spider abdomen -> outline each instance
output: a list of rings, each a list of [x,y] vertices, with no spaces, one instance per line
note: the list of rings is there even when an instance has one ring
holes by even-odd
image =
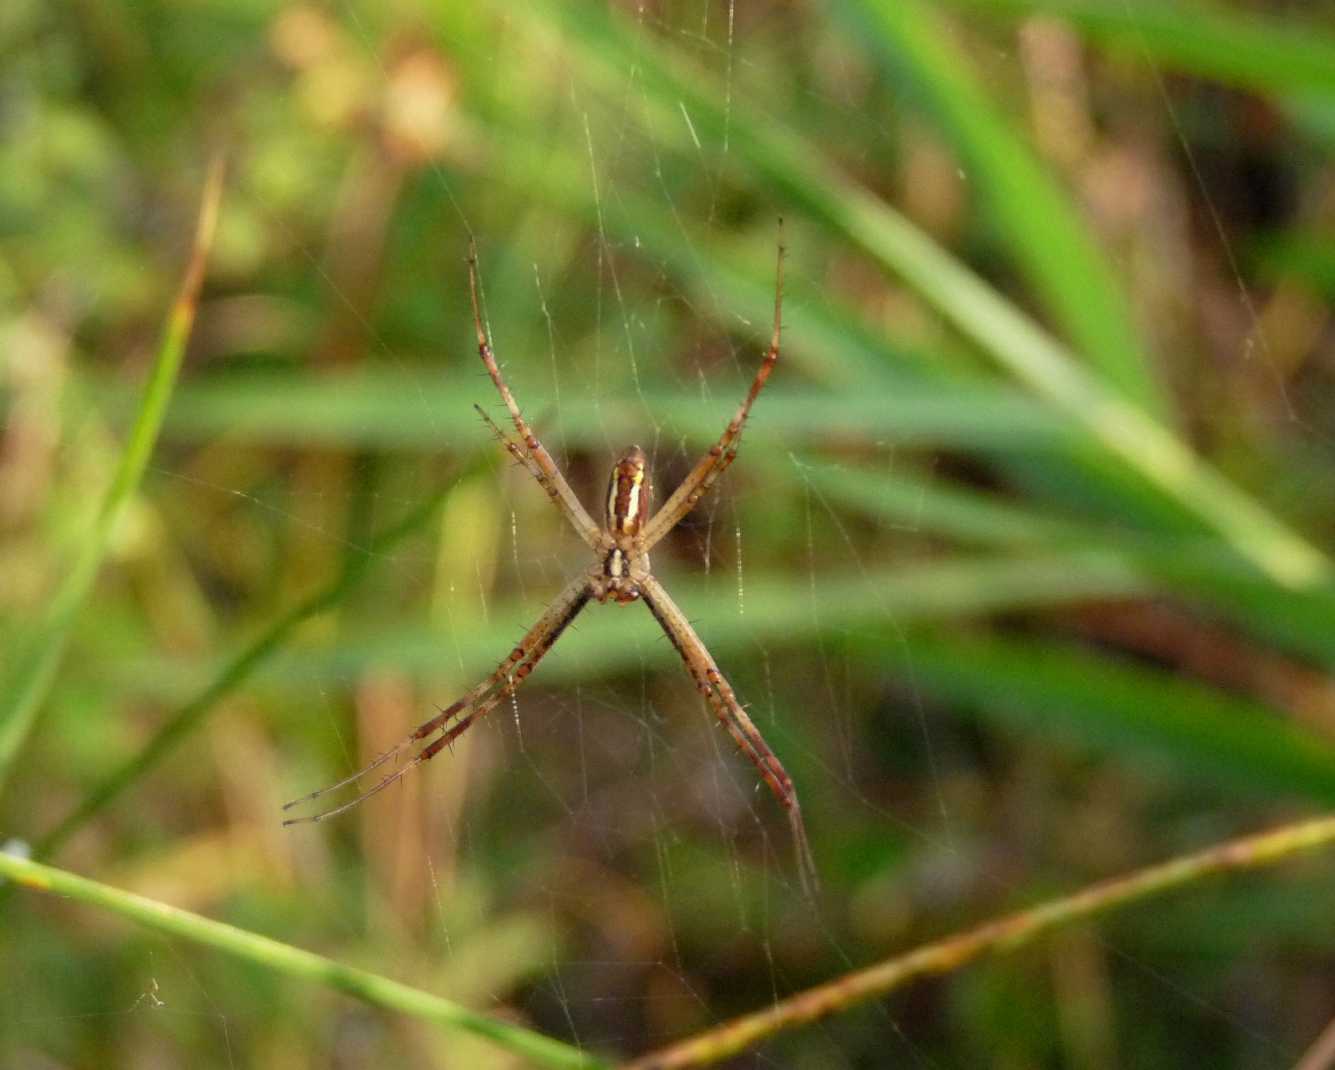
[[[607,532],[613,536],[633,536],[638,535],[648,509],[651,487],[645,454],[639,446],[632,446],[615,464],[610,477],[606,505]]]

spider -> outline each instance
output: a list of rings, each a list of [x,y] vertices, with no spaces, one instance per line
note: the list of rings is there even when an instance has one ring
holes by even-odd
[[[748,413],[779,359],[784,247],[778,243],[773,329],[769,347],[743,401],[715,444],[699,460],[658,511],[649,516],[652,485],[644,451],[638,445],[629,447],[612,468],[604,505],[605,524],[601,528],[585,510],[551,456],[529,427],[495,360],[483,323],[478,296],[476,249],[470,242],[468,262],[471,302],[479,354],[513,422],[519,441],[512,440],[478,405],[474,407],[507,452],[532,475],[595,556],[593,566],[566,586],[534,625],[488,677],[362,769],[336,783],[285,804],[284,811],[355,784],[402,752],[435,735],[400,767],[351,800],[310,816],[287,819],[283,825],[322,821],[342,813],[398,782],[413,768],[431,759],[513,694],[591,600],[627,605],[642,599],[682,659],[700,694],[788,814],[802,886],[810,893],[815,887],[815,870],[793,782],[744,709],[692,625],[651,571],[649,553],[694,507],[735,459]]]

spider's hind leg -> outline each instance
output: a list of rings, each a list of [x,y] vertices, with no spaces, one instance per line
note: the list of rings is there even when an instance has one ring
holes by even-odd
[[[510,653],[489,676],[453,704],[419,726],[402,741],[380,755],[368,765],[340,781],[284,805],[285,811],[354,784],[411,746],[442,730],[441,735],[424,746],[400,768],[386,775],[370,788],[344,803],[308,816],[285,819],[284,826],[322,821],[341,814],[398,782],[413,768],[428,761],[514,693],[592,597],[587,579],[581,577],[567,586]]]
[[[818,888],[817,873],[793,781],[738,700],[731,686],[718,669],[710,653],[685,616],[657,579],[650,575],[642,580],[641,589],[645,603],[682,659],[698,690],[740,750],[753,765],[768,788],[787,813],[796,854],[800,882],[807,897],[814,898]]]

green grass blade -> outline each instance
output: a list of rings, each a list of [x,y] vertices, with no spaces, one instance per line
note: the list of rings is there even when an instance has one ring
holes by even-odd
[[[1064,19],[1092,39],[1158,63],[1234,86],[1272,93],[1335,95],[1335,38],[1314,21],[1302,27],[1274,20],[1199,4],[1093,0],[947,0],[956,5],[1013,16],[1048,15]]]
[[[738,100],[725,110],[726,96],[707,74],[667,56],[627,30],[621,21],[589,6],[542,3],[531,10],[550,13],[562,30],[577,70],[591,81],[617,89],[631,76],[642,89],[638,99],[648,106],[655,133],[688,112],[695,130],[721,139],[726,131],[734,154],[778,196],[783,196],[907,281],[955,326],[1040,397],[1084,426],[1094,440],[1169,496],[1177,500],[1274,581],[1294,586],[1309,584],[1330,573],[1330,564],[1321,552],[1220,475],[1162,425],[1091,377],[1058,341],[871,192],[823,166],[814,148],[776,123],[768,122]]]
[[[478,1014],[452,1001],[390,979],[346,965],[280,941],[26,859],[0,852],[0,873],[22,887],[98,907],[159,932],[218,950],[294,979],[315,982],[390,1011],[406,1014],[452,1029],[476,1034],[538,1065],[557,1068],[592,1068],[608,1066],[604,1061],[561,1042],[504,1021]]]
[[[1335,670],[1335,584],[1328,580],[1297,591],[1270,583],[1248,567],[1219,542],[1206,538],[1170,539],[1118,528],[1108,529],[1015,504],[1003,498],[920,475],[887,472],[872,467],[844,467],[794,460],[804,484],[826,504],[873,518],[879,524],[900,527],[907,533],[947,537],[983,546],[1010,547],[1017,551],[1064,553],[1079,547],[1096,548],[1138,575],[1147,587],[1207,606],[1211,614],[1223,614],[1256,638]]]
[[[1033,547],[1077,540],[1091,546],[1099,541],[1093,529],[984,493],[919,474],[887,471],[882,468],[842,466],[792,458],[803,484],[828,504],[875,518],[878,522],[903,529],[906,533],[919,533],[992,546]]]
[[[1335,802],[1335,744],[1303,729],[1264,705],[1164,672],[1097,655],[1065,643],[1004,638],[972,639],[917,636],[911,642],[911,659],[917,686],[1043,737],[1073,739],[1132,761],[1150,754],[1171,761],[1171,767],[1198,779],[1330,804]],[[855,635],[853,645],[871,658],[882,657],[884,645]]]
[[[46,614],[23,649],[12,653],[0,691],[0,786],[31,731],[56,674],[71,627],[95,582],[110,535],[135,491],[156,442],[190,336],[223,191],[223,170],[220,158],[213,162],[203,193],[194,242],[179,294],[169,315],[143,397],[111,483]]]
[[[490,438],[479,420],[442,420],[440,413],[457,411],[464,398],[491,404],[471,370],[429,381],[391,371],[315,378],[237,375],[219,384],[192,384],[182,387],[168,418],[168,432],[177,439],[204,442],[224,433],[233,441],[250,440],[279,445],[428,449],[480,446]],[[948,387],[926,383],[898,386],[893,393],[838,394],[774,387],[749,432],[757,440],[773,434],[792,444],[829,442],[832,426],[858,442],[869,438],[963,449],[1037,450],[1072,444],[1079,434],[1074,422],[1004,384],[956,383]],[[616,406],[586,395],[561,395],[558,424],[542,433],[567,445],[604,449],[607,441],[630,441],[644,428],[639,413],[631,406]],[[640,393],[655,419],[694,446],[712,442],[732,412],[729,392],[720,388],[713,400],[702,402],[698,393],[647,387]],[[542,414],[554,400],[527,382],[523,391],[528,410]]]
[[[1088,358],[1104,380],[1135,404],[1163,420],[1169,409],[1134,329],[1131,312],[1118,280],[1068,197],[992,103],[968,69],[966,61],[949,42],[932,13],[913,0],[861,0],[854,20],[866,32],[860,39],[870,43],[873,55],[896,70],[906,71],[926,105],[969,168],[970,184],[983,190],[988,209],[1008,243],[1010,256],[1019,264],[1057,322],[1067,331],[1077,352]]]

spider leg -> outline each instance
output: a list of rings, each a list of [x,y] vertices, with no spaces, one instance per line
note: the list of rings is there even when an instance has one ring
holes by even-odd
[[[566,587],[496,670],[452,705],[419,726],[401,741],[378,756],[364,768],[333,784],[283,805],[285,811],[357,782],[409,747],[442,729],[443,733],[420,750],[404,765],[349,801],[313,815],[284,820],[284,826],[325,820],[348,810],[399,781],[413,768],[431,759],[514,692],[593,596],[587,578],[581,577]]]
[[[647,576],[640,583],[643,600],[683,660],[699,691],[745,756],[752,762],[771,791],[787,812],[795,848],[799,878],[806,894],[813,899],[818,886],[817,873],[793,782],[739,702],[731,686],[719,671],[715,662],[685,616],[655,577]]]
[[[740,437],[751,408],[768,379],[779,357],[780,347],[784,249],[781,238],[777,256],[774,320],[771,340],[765,356],[742,403],[718,440],[697,462],[689,474],[646,525],[643,531],[644,550],[649,550],[667,534],[696,505],[733,461],[740,445]]]
[[[520,441],[519,446],[504,437],[483,412],[483,416],[497,433],[512,455],[519,459],[544,489],[582,539],[591,547],[597,548],[600,541],[600,529],[581,504],[553,459],[528,426],[515,399],[503,377],[491,349],[481,316],[477,280],[476,247],[470,242],[468,262],[471,300],[479,354],[512,419]]]
[[[480,405],[475,404],[474,407],[488,428],[514,460],[530,473],[558,507],[562,508],[559,489],[548,479],[540,467],[530,454],[507,436],[503,430],[497,425]]]

